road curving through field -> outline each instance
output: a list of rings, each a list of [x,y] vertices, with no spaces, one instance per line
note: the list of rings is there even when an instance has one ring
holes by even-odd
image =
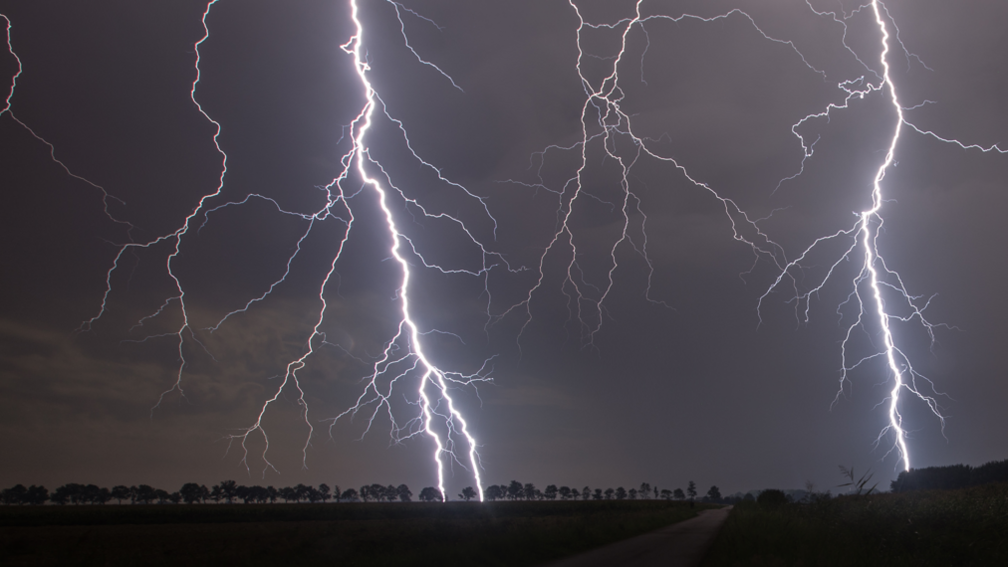
[[[548,564],[544,567],[694,567],[699,565],[711,543],[728,516],[731,506],[723,508],[706,510],[701,511],[697,517],[684,521],[638,536],[608,545]]]

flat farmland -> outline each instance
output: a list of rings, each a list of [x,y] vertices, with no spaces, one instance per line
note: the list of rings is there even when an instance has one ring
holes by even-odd
[[[22,565],[280,565],[286,564],[364,566],[482,565],[491,566],[536,565],[692,518],[704,506],[655,500],[577,501],[403,503],[172,505],[0,506],[0,565]]]

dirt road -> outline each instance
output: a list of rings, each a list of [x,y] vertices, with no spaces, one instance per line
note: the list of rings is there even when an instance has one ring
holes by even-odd
[[[548,564],[547,567],[694,567],[699,564],[727,516],[731,507],[701,511],[699,516],[655,531]]]

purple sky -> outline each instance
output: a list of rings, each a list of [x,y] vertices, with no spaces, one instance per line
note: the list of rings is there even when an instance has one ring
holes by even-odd
[[[620,157],[634,156],[637,148],[615,120],[607,157],[598,138],[586,148],[580,195],[570,206],[581,158],[583,86],[578,74],[578,15],[567,2],[402,2],[399,12],[411,53],[392,2],[361,1],[369,79],[419,155],[454,186],[412,156],[397,125],[381,114],[367,137],[368,154],[401,190],[389,204],[402,233],[413,242],[410,300],[426,353],[440,368],[469,375],[491,360],[493,382],[450,390],[479,444],[484,483],[523,482],[593,487],[719,485],[723,494],[758,488],[836,487],[839,465],[873,470],[885,486],[901,465],[884,428],[892,377],[879,357],[852,369],[840,397],[842,342],[857,311],[848,300],[862,257],[857,251],[807,303],[793,298],[816,286],[852,240],[822,246],[756,307],[781,270],[733,234],[742,217],[684,174],[738,205],[776,245],[779,258],[794,259],[818,238],[855,226],[857,213],[871,206],[871,185],[897,120],[887,89],[797,127],[814,152],[804,161],[795,123],[844,100],[843,81],[879,85],[880,38],[870,9],[850,2],[642,2],[643,15],[664,15],[631,29],[619,68],[620,106],[649,150],[680,165],[645,155],[631,168],[625,242]],[[207,15],[196,100],[221,127],[218,143],[228,157],[222,192],[199,209],[171,267],[185,291],[190,330],[183,333],[182,397],[172,389],[179,372],[180,301],[165,264],[176,240],[125,252],[112,272],[105,310],[86,332],[74,332],[101,311],[107,276],[122,245],[172,234],[218,185],[222,170],[212,125],[190,99],[205,2],[0,2],[23,71],[0,123],[4,289],[0,300],[0,484],[149,484],[173,489],[188,481],[275,484],[435,484],[434,444],[423,434],[390,446],[390,422],[383,408],[362,439],[374,406],[329,428],[327,421],[353,405],[398,325],[400,272],[376,197],[353,171],[341,184],[354,219],[348,234],[346,205],[310,227],[301,216],[318,211],[350,145],[350,125],[365,100],[351,57],[341,49],[354,30],[346,1],[218,1]],[[1008,206],[1008,155],[947,144],[906,127],[886,178],[878,248],[912,294],[936,328],[934,345],[919,324],[893,323],[895,339],[916,370],[933,381],[946,426],[906,391],[901,406],[913,466],[976,464],[1008,457],[1008,382],[1003,363],[1006,257],[1000,216]],[[900,31],[887,59],[908,123],[964,143],[1008,148],[1006,5],[894,0],[884,4]],[[261,433],[250,435],[247,473],[240,447],[226,438],[249,427],[283,380],[286,365],[304,355],[320,308],[319,289],[344,238],[346,242],[325,292],[327,315],[298,379],[309,409],[307,424],[290,383],[263,415],[274,469],[265,470]],[[582,74],[597,89],[612,67],[625,25],[581,30]],[[614,24],[634,14],[634,1],[576,3],[588,24]],[[394,388],[390,406],[401,425],[417,414],[415,374],[407,374]],[[848,365],[879,350],[883,338],[870,320],[848,342]],[[306,232],[286,279],[267,297],[211,332],[207,328],[271,288]],[[18,62],[5,48],[0,55],[0,92],[7,94]],[[473,480],[457,462],[445,469],[450,495]],[[490,271],[477,276],[427,269],[419,256],[448,270]],[[545,252],[569,209],[569,229]],[[28,128],[52,144],[67,173]],[[845,27],[811,8],[849,16]],[[908,315],[886,287],[893,315]]]

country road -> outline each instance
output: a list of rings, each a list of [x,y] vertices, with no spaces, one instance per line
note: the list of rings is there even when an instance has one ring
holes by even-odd
[[[719,509],[701,511],[698,517],[671,525],[633,538],[618,542],[546,565],[545,567],[694,567],[698,565],[727,517],[731,506]]]

